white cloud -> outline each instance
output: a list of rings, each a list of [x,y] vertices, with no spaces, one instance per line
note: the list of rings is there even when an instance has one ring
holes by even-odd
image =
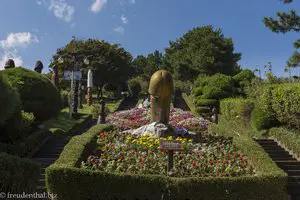
[[[76,24],[77,23],[72,23],[70,27],[70,28],[74,28]]]
[[[128,22],[128,19],[123,15],[121,17],[121,21],[125,24],[129,23]]]
[[[123,27],[121,26],[120,26],[116,28],[115,27],[114,31],[121,34],[124,34],[124,30],[125,31]]]
[[[91,11],[96,13],[102,10],[102,9],[107,2],[107,0],[94,0],[96,1],[92,4],[90,9]]]
[[[69,5],[65,0],[51,0],[50,4],[48,8],[49,10],[53,12],[56,17],[63,20],[67,22],[70,22],[73,18],[75,12],[75,8],[74,7]]]
[[[19,33],[10,33],[5,40],[0,40],[0,49],[3,53],[0,59],[0,69],[3,69],[6,61],[9,59],[13,59],[15,62],[15,66],[19,66],[23,65],[23,61],[21,56],[18,55],[18,48],[25,48],[29,45],[33,43],[38,43],[39,41],[36,36],[28,32],[21,32]]]
[[[39,5],[42,5],[42,2],[38,0],[38,1],[35,2]]]
[[[128,1],[132,4],[135,4],[135,0],[130,0]]]

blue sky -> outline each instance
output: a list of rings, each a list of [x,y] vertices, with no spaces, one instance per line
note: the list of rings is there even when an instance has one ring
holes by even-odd
[[[9,57],[13,57],[17,63],[32,69],[38,58],[44,63],[44,71],[48,71],[50,60],[56,49],[68,43],[73,35],[79,38],[96,38],[114,43],[119,43],[134,56],[141,54],[146,55],[157,49],[163,52],[168,45],[170,40],[175,40],[193,27],[211,24],[217,28],[221,28],[225,36],[233,39],[236,51],[242,53],[242,58],[239,63],[244,68],[254,69],[258,64],[263,70],[263,65],[271,61],[276,75],[285,76],[284,67],[287,60],[293,52],[293,43],[300,35],[296,33],[278,34],[272,32],[261,23],[264,16],[275,16],[276,12],[294,9],[300,13],[300,2],[296,1],[291,4],[284,4],[278,0],[147,0],[0,0],[0,70],[3,66],[3,62]],[[299,74],[296,70],[292,74]]]

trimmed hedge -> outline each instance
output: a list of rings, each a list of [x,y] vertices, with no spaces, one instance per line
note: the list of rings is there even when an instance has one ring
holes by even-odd
[[[285,84],[281,84],[275,85],[271,92],[272,96],[271,100],[272,104],[272,108],[276,115],[277,120],[282,123],[294,128],[300,129],[300,83],[289,83]]]
[[[13,68],[1,71],[1,74],[8,79],[10,83],[13,87],[17,88],[20,95],[21,100],[22,104],[22,109],[26,112],[30,112],[34,113],[34,115],[37,121],[43,121],[55,116],[58,114],[62,106],[60,94],[56,87],[52,84],[50,80],[44,76],[31,70],[19,67]]]
[[[132,79],[128,81],[128,88],[131,96],[134,97],[138,97],[139,94],[142,90],[141,84],[136,80],[134,79]]]
[[[251,127],[255,130],[259,130],[268,129],[272,127],[277,125],[278,123],[278,122],[274,116],[269,112],[262,109],[258,106],[256,107],[255,107],[251,114],[251,121],[250,119]]]
[[[270,136],[275,138],[288,149],[299,159],[300,159],[300,131],[298,131],[298,132],[286,129],[286,128],[281,127],[279,128],[272,128],[269,130],[269,134]]]
[[[241,121],[245,124],[247,124],[249,125],[250,120],[252,111],[254,108],[254,103],[252,100],[240,98],[229,98],[221,100],[220,105],[220,110],[222,115],[228,120]]]
[[[10,155],[6,153],[0,153],[0,184],[1,192],[9,193],[20,193],[27,192],[27,193],[36,191],[36,187],[40,176],[40,166],[39,164],[28,159],[22,159],[18,157]]]
[[[214,75],[209,77],[207,77],[199,76],[197,80],[195,82],[196,87],[192,90],[192,94],[197,97],[199,96],[204,99],[221,99],[229,97],[235,94],[235,83],[234,79],[230,76],[218,73]]]
[[[211,111],[210,107],[204,106],[198,106],[200,107],[196,107],[196,112],[200,114],[203,113],[210,113]]]
[[[212,199],[250,199],[281,200],[287,198],[285,191],[287,179],[286,174],[281,171],[254,141],[245,140],[241,139],[239,144],[243,144],[246,150],[256,147],[250,151],[255,153],[249,157],[263,159],[258,161],[258,166],[262,166],[262,169],[258,169],[258,176],[253,176],[213,178],[177,178],[154,175],[132,175],[126,174],[108,173],[79,168],[80,164],[96,146],[96,134],[100,132],[104,129],[110,129],[111,127],[103,125],[97,125],[81,135],[73,137],[67,145],[57,161],[46,169],[46,186],[48,191],[57,194],[59,199],[67,200],[92,199],[146,199],[150,200],[165,199],[171,200],[196,199],[203,199],[207,200]]]
[[[194,115],[198,117],[199,115],[199,114],[196,110],[195,104],[194,106],[192,99],[191,101],[191,96],[189,96],[185,93],[182,93],[182,97],[186,103],[193,114]]]
[[[214,107],[218,107],[218,100],[214,99],[203,99],[199,98],[197,99],[196,100],[196,106],[203,106]]]

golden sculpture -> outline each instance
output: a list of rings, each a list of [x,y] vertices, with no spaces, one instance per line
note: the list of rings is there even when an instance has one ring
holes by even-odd
[[[148,91],[150,95],[151,107],[151,122],[159,122],[168,125],[169,119],[170,106],[172,98],[173,92],[173,79],[171,73],[165,70],[159,70],[154,73],[151,78]]]

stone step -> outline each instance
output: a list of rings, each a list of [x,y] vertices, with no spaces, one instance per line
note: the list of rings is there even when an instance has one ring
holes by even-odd
[[[276,161],[276,164],[280,166],[291,165],[296,166],[300,165],[300,161],[298,161],[295,159],[288,161]]]
[[[290,154],[288,152],[283,149],[263,149],[269,154],[281,154],[285,153]]]
[[[275,162],[286,161],[294,161],[296,160],[290,157],[275,157],[271,159]]]
[[[271,151],[269,150],[277,151],[275,150],[280,151],[285,151],[282,147],[274,145],[275,146],[262,146],[262,148],[266,151]]]
[[[258,141],[256,142],[263,146],[266,145],[278,145],[278,143],[274,141]]]
[[[300,182],[300,176],[290,176],[289,175],[288,180],[289,183]]]
[[[288,173],[289,176],[300,176],[300,170],[287,170],[284,172]]]
[[[291,155],[287,152],[284,152],[280,153],[271,153],[267,154],[272,158],[275,158],[280,157],[278,158],[283,157],[284,157],[288,158],[293,159],[293,156]]]
[[[300,195],[300,188],[299,184],[290,184],[288,185],[288,189],[287,189],[289,194],[293,195],[291,196],[296,195]]]
[[[282,168],[280,169],[287,170],[300,170],[300,165],[283,165],[278,167]]]

